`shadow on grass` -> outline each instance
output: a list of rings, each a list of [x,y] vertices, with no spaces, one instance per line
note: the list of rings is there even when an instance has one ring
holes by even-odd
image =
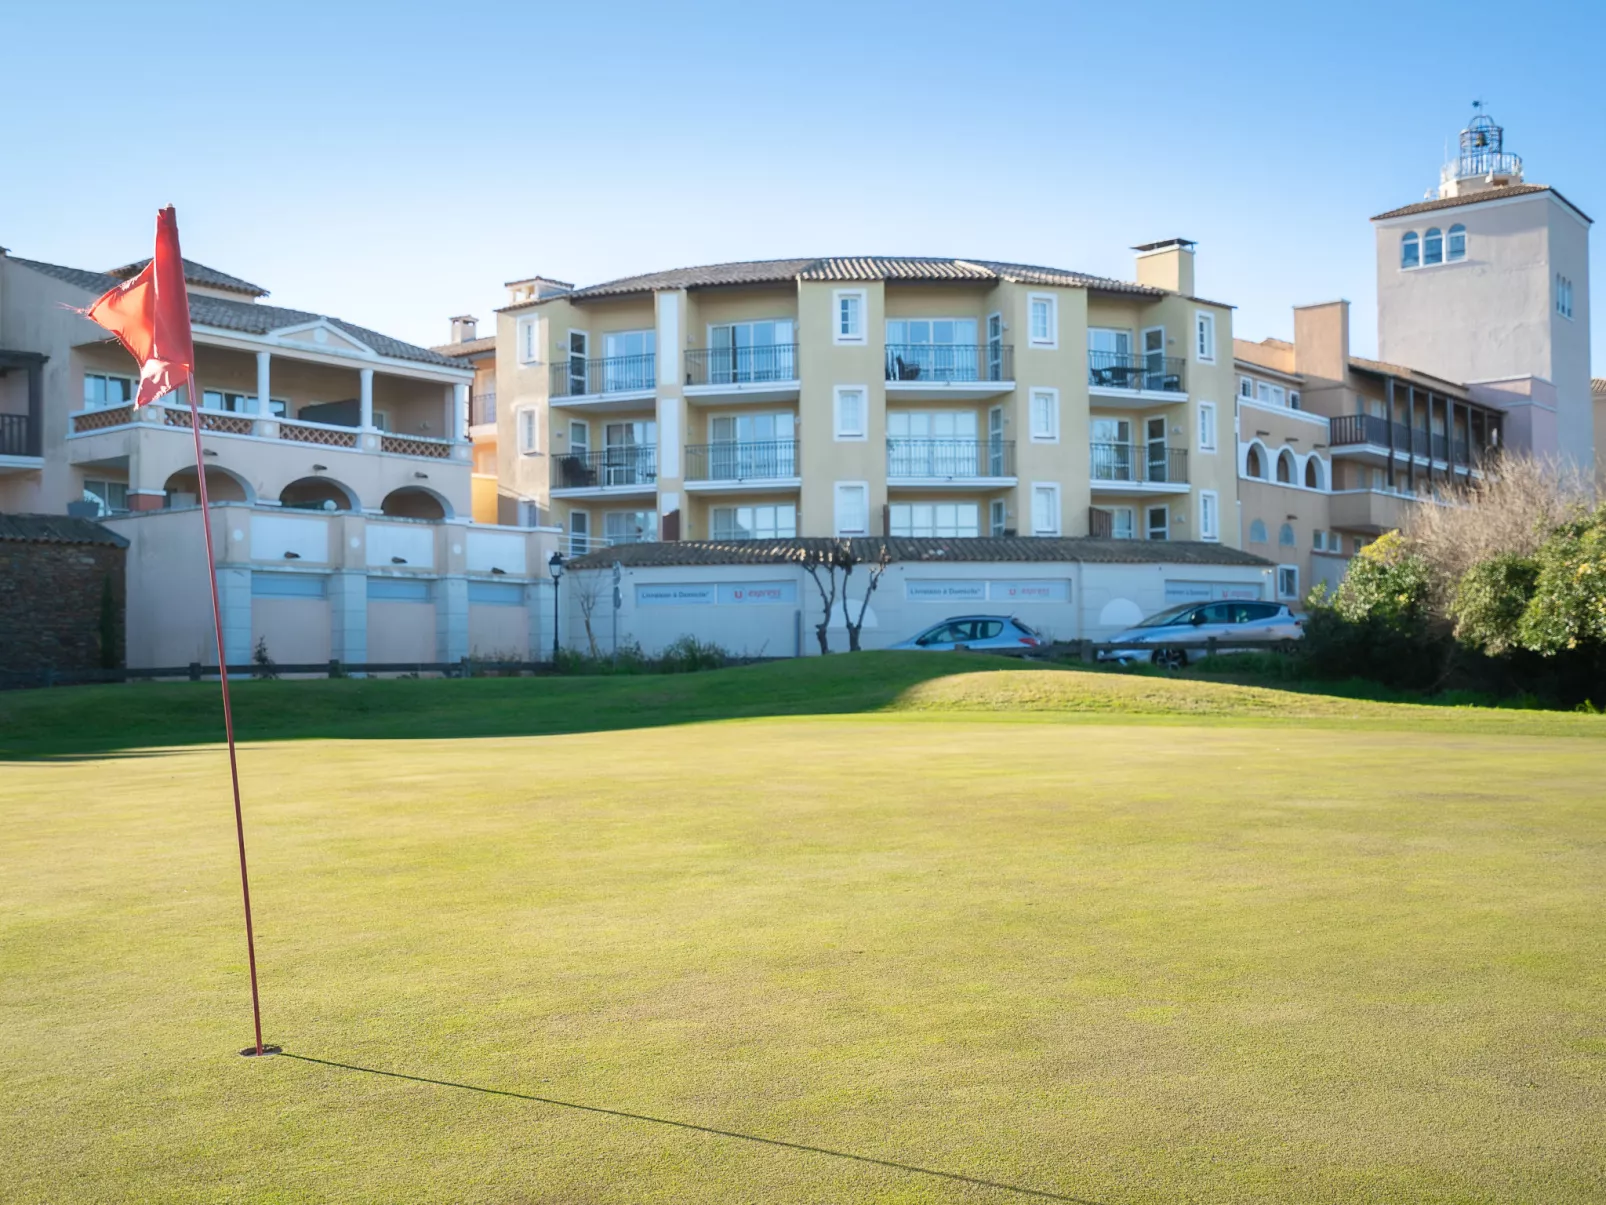
[[[641,1122],[794,1151],[825,1156],[1032,1198],[1071,1203],[1075,1205],[1099,1205],[1087,1199],[874,1157],[671,1119],[567,1101],[535,1095],[367,1067],[283,1051],[280,1057],[342,1070],[491,1095],[630,1121]]]
[[[599,677],[490,678],[461,680],[371,679],[239,681],[232,684],[237,739],[243,742],[318,739],[440,739],[567,734],[672,725],[724,719],[857,713],[884,709],[913,686],[953,674],[1021,668],[1016,660],[976,654],[869,653],[790,661],[687,674]],[[219,743],[224,738],[218,684],[185,682],[69,687],[0,693],[0,761],[100,757],[126,750],[148,750]]]

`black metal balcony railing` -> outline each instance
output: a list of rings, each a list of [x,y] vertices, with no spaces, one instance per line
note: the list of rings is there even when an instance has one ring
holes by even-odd
[[[1155,445],[1111,443],[1092,443],[1091,448],[1091,473],[1094,489],[1102,482],[1138,484],[1184,484],[1188,483],[1186,450]]]
[[[1185,359],[1178,357],[1112,352],[1088,351],[1089,384],[1096,387],[1140,391],[1177,393],[1185,392]]]
[[[1015,475],[1015,441],[999,439],[906,438],[888,438],[887,443],[887,476],[889,480],[930,479],[956,480],[1011,477]]]
[[[620,392],[652,390],[655,386],[656,356],[654,352],[637,355],[601,358],[560,360],[551,366],[551,397],[578,397]]]
[[[769,441],[729,441],[685,446],[685,480],[689,482],[732,482],[787,479],[799,476],[798,448],[796,440],[773,440]]]
[[[686,384],[690,386],[747,384],[774,382],[790,382],[798,379],[797,343],[763,346],[690,349],[685,352]]]
[[[471,425],[482,425],[496,422],[496,396],[495,391],[474,395],[471,400]]]
[[[30,416],[26,414],[0,414],[0,456],[39,456],[41,451]]]
[[[1008,381],[1013,379],[1013,349],[1011,345],[995,343],[981,345],[905,344],[889,344],[885,346],[886,381],[895,382],[925,382],[950,383]]]
[[[611,488],[625,488],[654,485],[657,478],[656,447],[652,445],[622,445],[596,450],[573,452],[552,457],[552,489]]]
[[[1446,462],[1453,442],[1442,433],[1433,433],[1398,422],[1393,423],[1381,416],[1365,414],[1349,414],[1329,419],[1329,444],[1335,448],[1365,445],[1387,448],[1392,446],[1397,453],[1426,457]],[[1466,438],[1456,438],[1453,443],[1456,464],[1480,464],[1487,451],[1486,447],[1473,447]]]

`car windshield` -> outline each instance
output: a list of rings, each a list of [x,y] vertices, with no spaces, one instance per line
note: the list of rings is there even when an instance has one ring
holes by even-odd
[[[1020,631],[1026,635],[1036,637],[1040,634],[1030,625],[1018,618],[1012,618],[1012,622]]]
[[[1177,623],[1183,616],[1192,610],[1198,604],[1186,604],[1170,608],[1146,618],[1135,626],[1142,627],[1149,627],[1166,626]]]

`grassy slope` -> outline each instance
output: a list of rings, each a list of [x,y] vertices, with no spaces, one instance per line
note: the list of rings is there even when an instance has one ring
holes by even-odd
[[[937,659],[866,659],[640,682],[252,684],[245,707],[291,731],[407,732],[406,723],[351,703],[389,699],[450,728],[465,710],[518,725],[604,726],[668,698],[714,709],[803,707],[827,685],[845,711],[898,705],[904,713],[495,740],[334,741],[250,746],[243,752],[269,1034],[290,1052],[767,1136],[1096,1201],[1583,1201],[1599,1199],[1606,1048],[1598,1020],[1606,952],[1606,763],[1594,742],[1505,735],[1481,713],[1368,705],[1142,678],[1016,670],[909,682]],[[0,1200],[926,1201],[1027,1199],[907,1172],[536,1103],[366,1075],[288,1059],[256,1063],[228,1054],[248,1036],[229,815],[216,750],[7,765],[0,778]],[[198,727],[213,701],[184,686],[113,694],[193,710]],[[1135,725],[1106,709],[1192,710],[1214,724]],[[1044,721],[1092,708],[1079,724],[975,722],[1009,705],[1039,708]],[[1326,708],[1299,725],[1245,724],[1244,714]],[[1599,732],[1598,719],[1516,716],[1561,732]],[[16,716],[93,692],[30,696]],[[172,715],[140,719],[171,737]]]
[[[1381,704],[1296,691],[1128,673],[1039,666],[984,656],[872,653],[675,676],[552,679],[243,681],[236,683],[237,728],[243,739],[478,737],[612,730],[730,718],[874,712],[994,713],[1007,716],[1083,714],[1333,724],[1356,728],[1387,728],[1403,722],[1457,731],[1606,736],[1606,723],[1599,718],[1546,712]],[[0,759],[208,743],[221,739],[217,685],[184,683],[72,688],[0,693]]]

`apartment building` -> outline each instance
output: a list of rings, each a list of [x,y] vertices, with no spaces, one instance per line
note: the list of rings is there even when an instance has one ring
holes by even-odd
[[[535,633],[552,587],[544,569],[556,534],[473,525],[470,444],[465,438],[473,365],[333,317],[266,304],[265,288],[186,260],[201,404],[202,441],[229,660],[247,662],[259,640],[281,662],[445,661],[488,650],[523,655],[542,646]],[[137,410],[131,404],[138,371],[126,351],[80,312],[99,294],[142,269],[143,261],[102,273],[0,254],[0,511],[94,516],[129,541],[127,649],[130,666],[211,662],[209,593],[195,510],[198,494],[191,413],[183,390]]]
[[[1126,282],[1047,267],[965,259],[841,257],[722,264],[647,274],[580,288],[539,276],[512,283],[497,328],[497,457],[504,500],[551,518],[575,553],[606,544],[685,539],[729,541],[814,536],[1087,536],[1236,543],[1236,525],[1222,522],[1236,482],[1223,416],[1234,388],[1230,307],[1194,295],[1194,244],[1173,240],[1138,247],[1136,281]]]
[[[499,520],[497,479],[496,370],[494,336],[478,337],[478,319],[467,314],[450,318],[451,340],[446,344],[432,347],[430,351],[471,366],[474,372],[469,401],[467,436],[471,444],[472,471],[471,476],[473,517],[476,522],[495,523]]]

